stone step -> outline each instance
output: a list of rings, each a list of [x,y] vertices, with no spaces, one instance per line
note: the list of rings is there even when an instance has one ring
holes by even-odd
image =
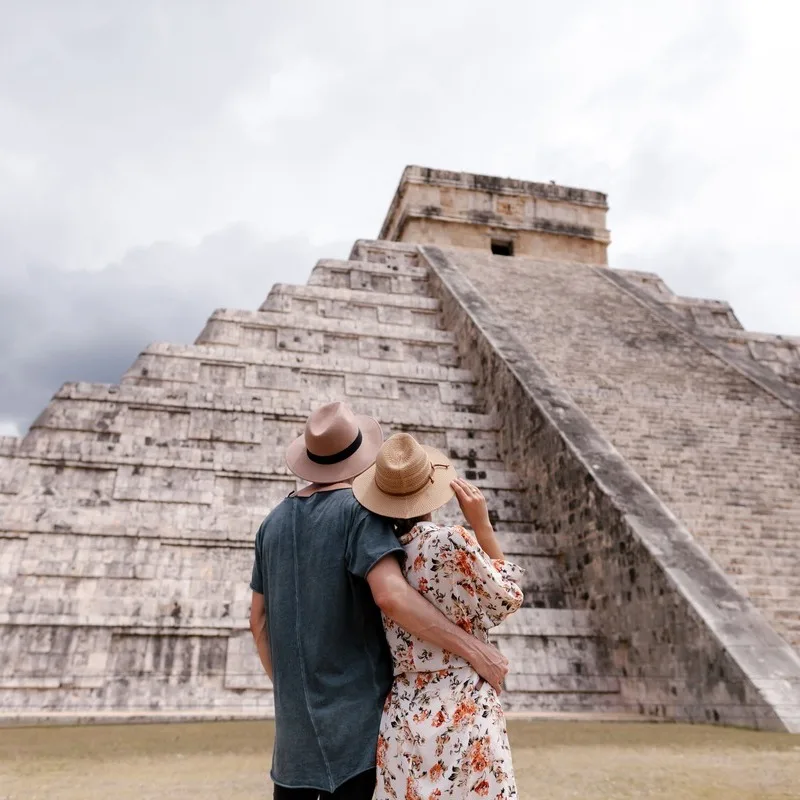
[[[443,411],[474,412],[483,413],[484,407],[474,393],[473,387],[467,385],[463,391],[456,392],[451,385],[427,382],[399,381],[389,378],[380,378],[366,375],[359,378],[334,374],[327,375],[311,373],[285,377],[286,388],[271,386],[267,388],[255,386],[229,390],[232,396],[238,391],[252,398],[257,398],[267,407],[274,405],[283,410],[288,402],[297,407],[305,406],[311,408],[327,402],[342,400],[352,405],[366,406],[366,411],[358,411],[372,416],[369,400],[402,400],[407,403],[411,403],[440,406]],[[140,378],[122,384],[168,390],[199,387],[203,384],[185,382],[183,374],[177,373],[171,378],[165,369],[161,378]],[[301,384],[308,384],[306,389],[299,388]],[[289,388],[294,383],[298,388]]]
[[[19,491],[22,476],[19,471],[19,460],[17,456],[18,451],[15,447],[14,455],[10,455],[0,457],[0,502],[3,502],[3,496],[14,494]]]
[[[349,258],[352,261],[366,262],[390,266],[395,265],[404,267],[425,266],[424,261],[420,258],[418,245],[381,240],[359,239],[353,245]]]
[[[598,699],[604,708],[610,704],[624,710],[626,706],[618,695],[620,682],[615,678],[601,678],[589,679],[577,677],[559,678],[520,676],[511,671],[504,682],[503,707],[511,712],[548,711],[562,712],[573,710],[596,711]],[[13,692],[8,690],[46,690],[69,689],[71,696],[66,702],[53,691],[54,701],[62,718],[70,706],[82,712],[82,721],[100,721],[109,715],[108,711],[95,717],[90,714],[94,705],[91,691],[111,687],[106,676],[84,671],[68,670],[51,678],[40,670],[35,675],[0,677],[0,695],[3,711],[1,719],[6,719],[13,710],[22,711],[26,708],[22,691]],[[239,691],[248,690],[258,696],[241,705],[255,711],[254,705],[263,714],[272,710],[272,689],[257,687],[260,682],[268,683],[268,679],[254,669],[230,674],[224,672],[214,673],[225,679],[225,688]],[[148,702],[152,696],[152,681],[170,681],[170,672],[148,674],[149,685],[134,673],[127,680],[128,686],[135,690],[136,684],[148,689]],[[157,721],[169,712],[169,698],[165,696],[159,703],[159,712],[149,712],[145,706],[143,721]],[[198,714],[190,704],[185,709],[188,719],[214,719],[214,712]],[[215,675],[202,674],[191,678],[194,685]],[[27,716],[31,724],[42,722],[42,713]],[[224,717],[225,711],[233,708],[226,703],[224,707],[216,706],[216,713]],[[120,722],[130,722],[134,712],[127,712]],[[81,690],[87,692],[83,697],[77,693]],[[581,697],[591,693],[591,698]],[[61,724],[75,724],[67,721]]]
[[[192,626],[206,629],[229,628],[231,619],[247,620],[251,595],[247,582],[252,565],[251,560],[239,584],[209,582],[208,590],[203,589],[204,580],[199,580],[190,595],[183,580],[171,579],[148,580],[144,579],[117,579],[91,580],[50,578],[37,575],[29,578],[21,577],[15,584],[17,591],[7,602],[0,619],[5,624],[45,624],[41,621],[48,618],[60,620],[61,625],[68,619],[75,625],[89,624],[96,625],[99,618],[106,619],[105,625],[136,626],[146,619],[147,625],[175,630],[185,626],[184,617],[192,622]]]
[[[554,536],[533,532],[513,532],[500,527],[496,532],[496,536],[505,556],[513,560],[518,554],[532,554],[544,556],[555,556],[559,555],[555,545]]]
[[[749,598],[758,603],[759,607],[790,612],[790,614],[800,614],[800,603],[798,603],[798,587],[782,583],[781,585],[766,585],[751,587],[746,593]]]
[[[712,551],[717,555],[725,560],[731,567],[752,565],[757,566],[767,566],[785,564],[792,562],[800,562],[800,535],[793,548],[789,542],[785,547],[766,548],[762,545],[758,550],[754,550],[751,545],[737,548],[724,551]]]
[[[191,417],[187,426],[157,426],[159,416],[154,416],[147,434],[116,433],[89,429],[76,430],[73,417],[63,424],[73,426],[67,429],[47,426],[59,424],[55,417],[32,429],[26,436],[17,458],[9,461],[8,492],[18,492],[23,479],[26,459],[67,459],[71,461],[93,460],[104,454],[113,454],[123,463],[137,463],[166,466],[206,466],[228,471],[263,472],[268,463],[282,468],[284,448],[297,429],[293,426],[268,440],[257,423],[226,411],[218,425],[215,411],[205,425],[197,415]],[[419,431],[401,426],[424,443],[444,451],[454,463],[457,470],[469,480],[482,479],[484,470],[505,471],[499,457],[497,443],[492,431],[479,432],[473,439],[464,438],[464,430]],[[391,425],[382,430],[385,437],[395,430]]]
[[[63,477],[80,485],[56,484],[52,474],[42,476],[45,488],[18,495],[14,504],[0,506],[0,529],[10,532],[70,530],[110,534],[181,536],[184,529],[194,532],[204,530],[227,536],[226,530],[234,529],[245,538],[250,536],[273,507],[297,487],[297,482],[220,476],[190,475],[178,488],[163,481],[139,481],[132,471],[105,470],[106,476],[87,477],[85,473],[101,473],[99,469],[81,470],[84,474],[78,477],[72,475],[76,470],[67,467]],[[525,497],[521,493],[488,488],[484,491],[495,526],[501,528],[510,523],[525,522],[529,519],[525,506]],[[463,524],[463,515],[453,499],[435,513],[435,520],[445,525]]]
[[[516,692],[552,694],[577,693],[582,694],[587,693],[598,694],[619,693],[621,683],[617,677],[599,676],[561,675],[531,675],[516,673],[512,667],[504,682],[505,692]]]
[[[36,725],[47,724],[65,726],[96,724],[195,723],[263,720],[275,717],[272,690],[252,690],[252,684],[231,687],[226,679],[224,688],[236,690],[220,695],[214,705],[198,709],[197,690],[192,688],[195,683],[182,683],[177,676],[171,679],[153,701],[152,676],[129,679],[126,684],[127,696],[119,690],[120,683],[118,679],[108,685],[84,687],[75,686],[67,679],[58,690],[44,685],[37,693],[17,689],[0,691],[0,723],[17,725]],[[502,699],[507,718],[572,721],[576,722],[641,724],[643,710],[613,694],[559,694],[514,692],[504,691]],[[211,680],[203,680],[203,692],[213,691]],[[151,708],[152,702],[158,706],[158,711]],[[34,696],[37,700],[36,705],[31,704]],[[107,699],[114,698],[113,706]]]
[[[386,249],[382,254],[377,255],[377,251],[373,251],[377,258],[323,259],[318,260],[311,274],[313,275],[317,270],[351,271],[368,273],[384,276],[391,276],[427,280],[428,276],[428,267],[421,263],[417,254],[411,254],[411,259],[407,258],[407,252],[399,257]]]
[[[798,569],[798,558],[786,556],[775,556],[770,558],[758,559],[754,558],[745,560],[739,559],[733,560],[720,558],[716,559],[725,572],[754,585],[758,585],[759,581],[765,578],[781,578],[783,583],[793,581],[800,586],[800,573]]]
[[[159,580],[176,579],[187,581],[198,580],[233,584],[235,575],[237,580],[246,578],[252,564],[254,531],[245,540],[217,542],[211,547],[201,539],[194,541],[183,541],[174,539],[119,536],[96,536],[77,533],[30,534],[24,542],[18,555],[17,568],[21,576],[30,575],[67,578],[155,579]],[[187,582],[182,593],[191,586]],[[224,558],[219,552],[224,549]]]
[[[454,347],[456,337],[450,331],[423,325],[392,324],[349,317],[332,318],[283,312],[218,309],[209,318],[204,329],[196,340],[196,344],[252,347],[300,352],[353,354],[374,358],[387,358],[386,353],[394,353],[397,360],[405,360],[407,349],[410,355],[417,349]]]
[[[602,640],[595,636],[586,612],[567,610],[537,610],[522,608],[492,632],[492,639],[509,659],[510,671],[506,679],[503,700],[504,708],[509,711],[548,710],[596,710],[619,705],[619,679],[604,652]]]
[[[591,622],[590,612],[577,610],[531,609],[520,609],[491,631],[492,639],[503,636],[526,637],[579,637],[592,636],[596,633]]]
[[[600,678],[613,676],[617,672],[612,666],[605,650],[604,640],[589,633],[568,636],[556,635],[530,635],[492,636],[492,640],[508,658],[515,673],[536,676],[543,676]],[[539,613],[562,614],[575,613],[561,610],[547,610]],[[526,609],[521,609],[517,614],[526,612]]]
[[[702,540],[705,548],[716,556],[722,556],[731,558],[757,556],[764,555],[766,546],[768,553],[780,558],[787,557],[800,557],[800,536],[789,531],[784,531],[783,538],[759,538],[754,542],[752,538],[746,541],[733,540],[729,537],[722,539],[704,535]]]
[[[156,356],[145,359],[141,357],[137,364],[138,375],[130,371],[121,384],[173,388],[196,386],[200,388],[209,382],[203,379],[208,376],[214,376],[214,386],[228,385],[231,394],[256,392],[265,400],[269,399],[284,404],[287,400],[298,401],[300,393],[320,404],[334,398],[369,397],[380,399],[401,399],[413,403],[438,403],[461,406],[475,406],[479,405],[473,381],[454,382],[424,378],[403,378],[372,373],[368,370],[362,373],[351,372],[339,373],[329,367],[321,369],[307,369],[303,366],[242,366],[239,362],[217,359],[212,367],[204,360],[175,357]]]
[[[521,567],[525,570],[519,584],[524,594],[523,610],[564,610],[574,605],[574,600],[570,592],[564,584],[561,563],[557,556],[535,553],[517,553],[513,554],[504,552],[505,558]]]
[[[586,716],[595,718],[599,715],[625,715],[626,720],[630,721],[630,715],[635,714],[636,710],[628,701],[624,701],[619,694],[602,692],[570,692],[558,693],[507,691],[502,694],[502,704],[506,714],[524,716],[528,714],[580,719]]]
[[[70,598],[52,594],[36,597],[27,593],[18,600],[25,608],[35,604],[36,611],[0,612],[0,625],[31,626],[61,626],[65,625],[100,628],[127,626],[133,629],[169,631],[185,635],[198,630],[242,631],[247,629],[247,615],[233,609],[233,599],[226,600],[204,592],[202,601],[192,600],[191,608],[181,606],[180,599],[163,601],[149,597],[137,598],[124,591],[119,597],[94,599],[78,609],[89,608],[89,613],[68,613]],[[568,637],[576,641],[569,644],[563,665],[567,675],[576,663],[584,663],[585,654],[593,655],[594,650],[584,641],[597,635],[581,618],[583,612],[561,609],[530,609],[522,608],[491,632],[491,638],[505,654],[524,659],[523,663],[530,663],[531,653],[539,653],[540,658],[548,658],[549,637]],[[527,618],[524,622],[512,624],[516,616]],[[54,585],[67,586],[66,579]],[[560,674],[558,670],[551,670],[547,674]],[[225,603],[231,604],[226,612]]]
[[[165,470],[201,471],[228,476],[242,474],[249,476],[281,479],[293,476],[285,464],[283,453],[270,446],[257,448],[263,452],[258,459],[254,459],[252,447],[248,452],[234,452],[192,448],[188,442],[179,447],[165,447],[141,445],[122,447],[118,444],[76,440],[73,436],[56,441],[51,437],[37,439],[37,446],[29,448],[27,456],[36,466],[87,468],[93,466],[116,468],[135,467],[146,477],[148,470],[155,470],[159,480],[169,478]],[[452,463],[457,473],[481,488],[521,490],[523,486],[516,474],[505,471],[501,462],[481,462],[477,468],[468,468],[467,463],[453,458]],[[25,464],[21,462],[18,470],[20,482],[14,493],[19,493]]]
[[[239,540],[216,538],[166,538],[163,531],[155,531],[153,537],[91,534],[75,530],[71,532],[29,533],[14,541],[13,548],[4,545],[3,573],[7,578],[8,593],[0,592],[0,610],[10,613],[35,613],[44,589],[65,601],[74,595],[78,598],[131,596],[140,599],[145,596],[180,599],[193,594],[204,597],[247,597],[247,579],[252,562],[254,531],[242,531]],[[546,607],[562,608],[566,597],[561,590],[557,559],[530,536],[530,542],[509,546],[509,538],[521,539],[520,535],[499,531],[498,536],[507,558],[527,570],[522,583],[527,603],[548,594],[559,599]]]
[[[437,328],[441,327],[439,299],[413,294],[394,294],[310,285],[275,284],[258,310],[262,312],[275,312],[302,315],[314,315],[322,317],[366,320],[371,322]]]
[[[0,436],[0,456],[13,456],[21,441],[21,437],[11,436]]]
[[[60,506],[50,502],[44,508],[41,504],[19,503],[0,507],[0,530],[19,533],[47,533],[70,532],[134,537],[167,538],[197,537],[203,535],[211,541],[234,537],[251,542],[259,525],[272,507],[296,487],[288,481],[269,492],[264,491],[269,482],[259,481],[257,488],[263,492],[263,502],[260,507],[229,506],[225,508],[190,502],[175,502],[131,501],[111,507],[106,500],[93,497],[72,496],[72,502],[98,504],[82,506]]]
[[[787,525],[778,527],[772,527],[767,531],[761,531],[757,533],[747,530],[739,532],[732,532],[723,540],[718,537],[711,537],[705,534],[696,536],[697,540],[709,553],[722,554],[730,553],[735,554],[749,552],[755,546],[777,554],[789,552],[796,552],[800,547],[800,537],[787,518]]]
[[[312,373],[383,376],[402,380],[440,382],[459,384],[474,384],[474,379],[469,371],[431,361],[399,361],[364,357],[354,354],[341,355],[334,352],[325,354],[291,352],[253,347],[190,345],[157,343],[147,346],[121,380],[122,384],[149,377],[160,378],[166,361],[174,359],[184,362],[180,368],[166,367],[171,378],[179,374],[183,382],[207,385],[219,383],[214,377],[214,368],[236,368],[242,373],[240,380],[224,381],[232,386],[254,387],[270,385],[273,370],[289,369]]]
[[[207,644],[214,644],[221,655],[199,652],[201,658],[211,655],[213,667],[198,668],[187,682],[183,667],[194,660],[191,651],[165,657],[164,648],[145,641],[151,637],[139,636],[148,645],[148,653],[122,652],[105,656],[112,669],[105,674],[85,667],[64,666],[46,671],[41,668],[26,676],[0,676],[0,696],[4,718],[34,724],[44,719],[57,724],[115,721],[114,712],[107,707],[117,701],[122,712],[117,722],[230,718],[242,713],[242,718],[270,716],[274,711],[271,685],[258,664],[252,662],[252,652],[243,665],[215,666],[224,658],[220,649],[226,641],[207,640]],[[519,676],[512,670],[506,679],[502,705],[509,713],[546,712],[588,714],[610,708],[626,710],[613,678],[584,679]],[[220,688],[235,690],[218,697],[213,709],[197,712],[197,691],[216,690],[218,696]],[[30,694],[25,690],[36,689],[38,712],[30,708]],[[158,712],[148,710],[153,697],[157,698]],[[81,715],[75,720],[71,720],[70,713]]]
[[[116,551],[121,548],[123,553],[129,553],[132,548],[178,548],[177,553],[184,552],[179,548],[198,548],[216,560],[218,548],[252,552],[255,530],[237,534],[235,530],[221,536],[208,529],[183,529],[179,538],[155,531],[147,531],[140,537],[130,530],[108,534],[72,527],[69,532],[53,531],[51,527],[36,525],[25,531],[0,531],[0,538],[5,540],[4,547],[17,546],[17,555],[0,562],[0,566],[7,566],[12,563],[17,567],[27,542],[45,536],[35,547],[40,547],[51,541],[54,547],[60,547],[58,536],[67,536],[69,541],[79,542],[86,540],[89,544],[75,546],[105,549]],[[558,555],[551,535],[508,529],[530,527],[525,523],[503,523],[502,527],[496,529],[496,534],[506,557],[512,560],[520,554],[527,555],[554,556]]]
[[[86,687],[76,686],[67,678],[63,683],[63,688],[44,686],[35,692],[21,689],[0,690],[0,721],[4,723],[29,725],[50,724],[66,726],[90,724],[130,724],[246,720],[275,718],[272,691],[254,691],[244,687],[230,687],[237,691],[222,692],[215,685],[222,680],[194,679],[190,682],[181,681],[177,675],[159,691],[151,674],[145,677],[129,679],[123,684],[119,678]]]
[[[49,615],[82,618],[98,614],[108,618],[141,619],[173,625],[182,617],[201,621],[202,628],[227,619],[246,619],[249,609],[250,593],[248,582],[252,564],[252,548],[228,550],[225,554],[226,571],[216,570],[210,559],[186,548],[163,548],[156,543],[149,549],[138,547],[127,552],[110,550],[70,552],[69,547],[57,549],[48,541],[48,551],[40,557],[30,554],[30,547],[21,557],[10,596],[0,595],[0,613],[9,614],[12,623],[18,615]],[[547,562],[545,557],[519,556],[514,560],[528,571],[521,584],[523,590],[533,596],[557,598],[554,606],[536,610],[562,609],[566,600],[558,585],[558,576],[552,575],[546,563],[542,569],[537,569],[536,562]],[[173,552],[180,549],[183,560],[177,561]],[[107,556],[106,564],[99,561],[100,553]]]
[[[151,553],[158,551],[160,559],[166,559],[172,563],[188,564],[187,558],[206,560],[211,566],[220,566],[217,551],[221,548],[232,553],[243,551],[251,555],[255,531],[246,531],[234,536],[237,531],[232,530],[229,535],[212,537],[208,529],[182,530],[180,537],[169,536],[166,532],[154,532],[138,537],[129,531],[119,534],[96,534],[73,527],[69,532],[55,532],[49,529],[15,534],[7,532],[0,533],[6,539],[14,538],[18,547],[15,564],[17,569],[24,559],[43,559],[51,549],[66,554],[58,557],[66,571],[75,560],[96,560],[102,563],[96,568],[102,570],[106,561],[121,560],[130,565],[148,562]],[[496,535],[507,559],[518,562],[525,556],[555,559],[559,555],[553,548],[550,536],[540,534],[511,532],[504,526],[496,530]]]
[[[29,465],[29,482],[12,505],[0,505],[0,530],[12,532],[70,530],[111,534],[181,536],[183,531],[213,530],[227,538],[229,530],[239,530],[243,536],[252,535],[266,514],[282,499],[298,486],[295,480],[216,475],[187,469],[177,485],[177,471],[169,471],[170,478],[156,478],[155,469],[146,475],[137,474],[134,466],[116,469],[58,467]],[[484,492],[494,524],[500,529],[511,523],[528,523],[530,518],[524,494],[520,492],[487,488]],[[455,499],[436,511],[435,519],[443,524],[462,524],[463,517]]]
[[[252,441],[263,441],[266,436],[287,444],[300,433],[308,415],[317,404],[306,396],[296,404],[282,406],[265,401],[255,392],[232,393],[192,387],[171,388],[79,383],[63,385],[51,403],[33,424],[33,428],[49,427],[65,430],[93,430],[121,435],[130,430],[159,430],[160,421],[175,438],[188,438],[190,421],[197,429],[222,429],[229,424],[240,424],[251,429]],[[474,434],[497,431],[497,419],[492,415],[410,404],[404,400],[353,397],[350,404],[356,412],[374,416],[384,425],[401,430],[467,431]],[[154,419],[158,413],[169,415],[163,420]],[[195,411],[218,413],[195,415]]]
[[[773,581],[783,589],[796,591],[800,598],[800,577],[794,567],[775,567],[771,569],[767,568],[757,571],[753,570],[743,571],[730,570],[725,564],[720,563],[720,568],[738,585],[745,587],[748,594],[751,588],[758,589],[767,581]]]
[[[83,447],[79,453],[31,456],[30,467],[32,477],[37,475],[46,482],[40,487],[33,487],[23,484],[16,493],[20,501],[27,497],[48,496],[53,493],[48,478],[70,469],[77,470],[76,481],[82,476],[106,483],[106,472],[110,471],[125,476],[137,476],[142,484],[162,482],[176,487],[187,481],[212,480],[216,477],[264,480],[296,480],[285,464],[282,452],[276,454],[273,448],[264,448],[263,459],[253,465],[253,453],[224,453],[215,454],[211,451],[194,451],[190,448],[181,448],[181,452],[173,451],[173,459],[169,459],[156,448],[149,448],[144,452],[123,456],[101,444],[91,448]],[[523,486],[515,474],[505,471],[500,464],[496,470],[484,465],[478,470],[463,470],[463,462],[453,461],[456,471],[483,490],[521,491]],[[177,460],[182,453],[190,457],[183,460]],[[214,459],[200,457],[210,455],[220,456]],[[232,459],[225,456],[241,456]]]
[[[381,264],[372,262],[323,260],[317,263],[309,277],[308,284],[347,289],[373,291],[381,293],[414,294],[429,296],[428,274],[427,269],[416,266],[409,266],[392,263]]]

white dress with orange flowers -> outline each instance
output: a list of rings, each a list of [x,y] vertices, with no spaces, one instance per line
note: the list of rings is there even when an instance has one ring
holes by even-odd
[[[395,680],[384,707],[377,751],[378,776],[375,800],[436,800],[485,797],[495,800],[518,798],[503,711],[493,687],[482,681],[464,659],[417,639],[384,616],[384,626],[393,657]],[[408,582],[460,627],[486,641],[489,630],[522,605],[523,594],[517,583],[524,571],[508,561],[490,560],[471,533],[459,526],[445,527],[432,523],[421,523],[401,539],[407,555],[404,570]]]

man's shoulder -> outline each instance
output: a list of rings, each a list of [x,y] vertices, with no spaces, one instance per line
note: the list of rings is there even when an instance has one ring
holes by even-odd
[[[357,501],[351,489],[343,488],[332,491],[319,492],[304,498],[291,495],[281,500],[263,520],[259,529],[262,536],[271,529],[282,529],[286,525],[289,514],[296,512],[300,520],[307,514],[311,519],[322,514],[332,522],[337,519],[344,526],[367,524],[378,527],[390,525],[387,519],[368,510]]]
[[[266,515],[262,521],[258,531],[259,535],[262,535],[276,522],[282,523],[288,513],[291,509],[291,503],[292,497],[290,496],[283,499]]]
[[[348,487],[343,487],[328,491],[319,491],[314,496],[318,498],[322,502],[329,502],[339,504],[348,507],[359,505],[354,496],[352,488]]]

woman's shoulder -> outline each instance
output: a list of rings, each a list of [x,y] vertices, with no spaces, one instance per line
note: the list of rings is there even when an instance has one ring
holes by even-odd
[[[420,523],[418,537],[421,545],[434,546],[440,549],[444,547],[448,549],[470,549],[478,546],[473,534],[460,525],[444,525],[430,522]]]

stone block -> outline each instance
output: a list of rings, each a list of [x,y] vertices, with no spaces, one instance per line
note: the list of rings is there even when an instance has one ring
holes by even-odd
[[[122,466],[117,471],[113,492],[114,500],[136,500],[163,503],[186,503],[208,505],[212,503],[215,492],[216,477],[205,470],[186,470],[155,467],[145,468]]]

